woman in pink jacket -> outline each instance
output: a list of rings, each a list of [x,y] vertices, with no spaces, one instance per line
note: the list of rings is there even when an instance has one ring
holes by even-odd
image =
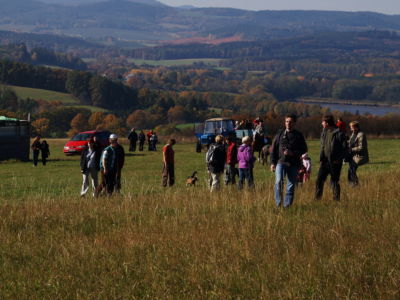
[[[253,150],[251,146],[251,138],[248,136],[242,138],[242,145],[239,147],[237,156],[238,160],[239,175],[238,188],[239,190],[243,188],[244,181],[247,180],[248,187],[250,188],[254,187],[253,171],[254,163]]]

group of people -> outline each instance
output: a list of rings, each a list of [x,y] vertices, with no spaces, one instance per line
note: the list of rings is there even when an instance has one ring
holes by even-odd
[[[321,199],[325,182],[329,175],[333,194],[333,199],[340,201],[340,186],[339,181],[342,167],[345,162],[349,163],[348,180],[352,186],[358,185],[357,168],[369,161],[369,157],[366,136],[360,129],[360,124],[356,121],[350,122],[351,137],[346,136],[346,126],[341,119],[336,124],[332,115],[325,115],[322,120],[322,131],[320,141],[319,169],[316,182],[315,193],[315,200]],[[274,138],[269,150],[271,163],[271,171],[275,173],[274,193],[277,206],[290,207],[293,203],[295,187],[300,183],[308,181],[311,173],[311,160],[307,153],[308,149],[305,139],[301,132],[295,129],[297,119],[295,115],[287,115],[285,119],[284,128],[278,131]],[[253,171],[255,158],[253,154],[254,142],[250,136],[242,137],[242,144],[238,148],[234,137],[225,138],[219,135],[215,138],[215,143],[210,146],[205,157],[210,178],[209,183],[211,192],[220,189],[220,177],[225,171],[225,184],[235,184],[235,175],[239,175],[238,188],[242,189],[246,180],[249,188],[254,187]],[[285,179],[287,179],[285,195],[283,198],[283,191]]]
[[[43,166],[45,166],[47,162],[47,159],[50,155],[50,151],[49,146],[46,140],[41,141],[41,137],[40,136],[36,136],[31,145],[32,154],[33,158],[33,166],[36,167],[38,163],[40,153],[41,157]]]
[[[82,152],[80,164],[83,181],[80,196],[85,196],[89,190],[89,180],[92,184],[93,196],[96,197],[104,192],[108,195],[112,195],[114,191],[120,192],[121,186],[121,174],[125,160],[125,152],[123,147],[118,142],[118,136],[115,134],[111,134],[109,139],[110,141],[110,145],[103,149],[94,139],[88,139],[88,147]],[[101,179],[100,185],[98,182],[98,175],[100,171]]]
[[[358,185],[357,168],[369,161],[368,147],[366,136],[360,129],[360,125],[356,120],[350,123],[351,136],[346,136],[346,126],[341,119],[336,124],[332,115],[327,115],[322,118],[322,129],[320,141],[319,169],[317,177],[314,196],[316,200],[321,199],[327,177],[330,176],[330,184],[332,188],[334,200],[340,201],[340,186],[339,181],[342,167],[345,162],[349,163],[348,176],[348,182],[354,186]],[[309,180],[311,171],[311,160],[307,153],[308,149],[305,139],[302,133],[295,129],[297,119],[295,115],[286,115],[283,128],[277,132],[269,149],[271,171],[275,173],[274,193],[277,206],[290,207],[293,203],[295,189],[299,182],[303,183]],[[221,176],[225,174],[224,185],[234,185],[238,176],[237,186],[240,191],[247,181],[248,188],[254,188],[253,170],[255,160],[254,151],[257,129],[254,136],[246,136],[242,138],[240,147],[237,145],[236,136],[229,136],[225,138],[221,135],[216,136],[215,143],[211,144],[206,154],[206,163],[209,175],[209,187],[212,192],[221,189]],[[121,172],[124,166],[125,154],[123,147],[118,143],[118,137],[115,133],[109,136],[110,145],[104,148],[94,139],[88,139],[88,146],[81,154],[80,166],[83,179],[81,190],[81,196],[85,196],[89,190],[89,182],[91,181],[94,197],[99,196],[103,191],[110,196],[114,191],[119,192],[121,188]],[[170,139],[162,149],[163,160],[162,183],[163,187],[175,185],[174,157],[174,151],[175,139]],[[46,141],[41,142],[39,136],[34,139],[31,146],[33,153],[33,164],[37,166],[39,154],[41,151],[43,165],[46,165],[46,159],[50,154],[49,147]],[[128,138],[130,142],[130,151],[136,151],[136,141],[139,140],[139,150],[142,151],[145,138],[142,130],[138,136],[133,128]],[[147,134],[150,145],[151,137],[157,136],[152,130]],[[261,135],[262,120],[256,124]],[[285,196],[283,196],[285,178],[287,178]],[[99,171],[101,176],[100,185],[98,178]],[[156,149],[154,144],[152,150]]]
[[[148,151],[157,151],[158,137],[156,133],[151,130],[146,134],[145,134],[143,130],[140,130],[139,134],[137,133],[135,128],[132,128],[128,136],[129,144],[129,151],[132,152],[136,152],[136,146],[138,141],[139,143],[139,151],[143,151],[144,150],[144,146],[147,136],[148,146]]]

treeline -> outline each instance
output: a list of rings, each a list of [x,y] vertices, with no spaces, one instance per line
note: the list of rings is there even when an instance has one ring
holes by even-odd
[[[81,70],[86,70],[87,66],[85,62],[79,58],[72,54],[68,54],[57,52],[52,51],[42,47],[35,47],[28,51],[26,44],[22,43],[23,44],[9,44],[0,46],[0,59],[6,59],[19,62],[27,63],[35,65],[49,65],[72,69]]]

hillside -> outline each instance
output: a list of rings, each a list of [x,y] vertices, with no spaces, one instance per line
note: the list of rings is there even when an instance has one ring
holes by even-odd
[[[185,9],[166,6],[156,1],[141,1],[111,0],[104,2],[93,2],[85,1],[84,4],[66,5],[66,1],[47,0],[47,3],[31,0],[4,0],[0,14],[0,29],[5,30],[42,33],[54,33],[97,40],[101,40],[108,37],[126,41],[138,41],[157,42],[206,37],[211,40],[222,38],[239,37],[243,40],[265,39],[291,37],[329,31],[400,30],[400,16],[366,12],[312,11],[250,11],[227,8],[191,8]]]

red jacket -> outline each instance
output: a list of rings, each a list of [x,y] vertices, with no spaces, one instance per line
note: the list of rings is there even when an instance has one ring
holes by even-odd
[[[227,150],[226,163],[227,164],[232,165],[230,166],[234,166],[236,165],[238,161],[237,160],[237,154],[238,152],[236,143],[232,142],[229,142]]]
[[[345,133],[346,131],[346,123],[342,121],[338,121],[336,125],[339,129],[340,131]]]

